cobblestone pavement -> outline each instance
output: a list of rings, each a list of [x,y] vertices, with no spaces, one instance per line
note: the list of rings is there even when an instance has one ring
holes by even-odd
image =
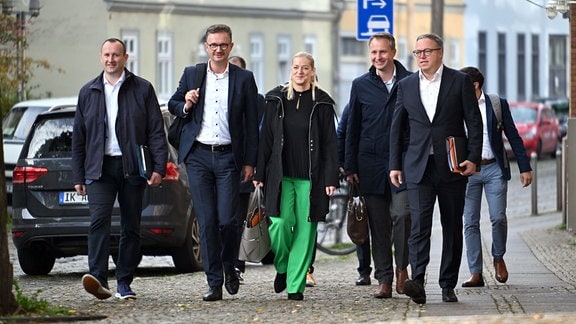
[[[203,302],[201,296],[206,288],[204,273],[176,274],[170,257],[144,257],[132,286],[138,296],[138,300],[124,301],[112,298],[104,301],[97,300],[83,290],[79,279],[87,270],[87,261],[85,256],[57,260],[54,270],[48,276],[26,276],[19,268],[14,248],[10,241],[12,260],[16,279],[27,296],[41,289],[37,297],[45,299],[54,305],[61,305],[74,309],[78,314],[104,317],[99,323],[211,323],[230,322],[299,323],[387,322],[402,323],[549,323],[574,322],[576,317],[576,236],[558,228],[562,213],[556,212],[555,165],[553,159],[539,162],[538,205],[540,216],[530,216],[530,188],[520,188],[517,171],[513,169],[514,177],[509,186],[509,228],[508,251],[505,257],[511,277],[506,284],[496,283],[489,250],[491,242],[490,226],[485,207],[483,211],[482,224],[484,252],[484,273],[487,286],[482,288],[456,288],[459,303],[443,303],[437,282],[440,256],[441,230],[438,218],[434,221],[431,260],[428,270],[426,290],[429,302],[423,306],[416,305],[405,296],[394,293],[392,299],[374,299],[372,295],[377,286],[355,286],[357,260],[355,255],[336,257],[318,253],[314,274],[319,283],[316,287],[306,288],[304,301],[287,301],[285,293],[275,294],[273,290],[274,267],[249,264],[238,294],[232,296],[224,292],[224,300],[216,302]],[[465,257],[463,256],[459,283],[465,281],[469,275]],[[109,281],[112,289],[116,288],[112,270]]]

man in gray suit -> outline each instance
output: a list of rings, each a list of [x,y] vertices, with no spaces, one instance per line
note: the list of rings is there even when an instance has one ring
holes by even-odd
[[[434,34],[424,34],[417,37],[416,48],[413,52],[419,66],[419,71],[401,80],[398,85],[398,96],[390,133],[390,180],[396,187],[406,182],[407,186],[412,225],[409,241],[409,257],[413,280],[407,280],[404,285],[404,291],[415,303],[422,304],[426,303],[426,296],[424,286],[426,267],[429,262],[430,240],[435,202],[438,198],[443,236],[443,246],[439,280],[443,302],[458,302],[454,289],[457,283],[463,245],[462,228],[462,218],[467,180],[467,176],[474,173],[481,160],[482,140],[482,121],[472,83],[468,75],[443,65],[443,39]],[[450,171],[446,152],[446,140],[448,136],[467,137],[467,154],[464,161],[460,163],[460,170],[457,174]],[[404,160],[402,153],[405,137],[409,136],[409,143]],[[409,129],[409,135],[405,135],[405,129]]]

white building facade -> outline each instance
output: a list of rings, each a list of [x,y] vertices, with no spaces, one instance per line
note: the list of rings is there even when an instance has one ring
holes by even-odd
[[[466,48],[465,59],[466,65],[476,66],[482,71],[486,78],[484,90],[488,93],[497,93],[511,101],[530,101],[542,98],[567,98],[569,91],[569,21],[560,15],[552,20],[547,18],[545,8],[546,0],[466,0],[465,20]]]

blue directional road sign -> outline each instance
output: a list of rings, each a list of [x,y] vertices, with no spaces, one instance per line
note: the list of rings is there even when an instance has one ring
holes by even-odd
[[[358,7],[357,10],[357,33],[356,38],[359,40],[368,40],[374,33],[381,32],[386,32],[393,33],[393,0],[357,0]]]

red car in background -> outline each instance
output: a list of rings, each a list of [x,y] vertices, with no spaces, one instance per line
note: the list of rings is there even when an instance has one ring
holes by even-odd
[[[512,116],[519,133],[523,140],[528,157],[535,151],[539,157],[549,154],[555,158],[557,146],[561,138],[558,119],[553,111],[549,106],[542,103],[528,102],[511,102],[509,103]],[[509,144],[506,138],[503,139],[508,156],[512,157],[513,153]]]

